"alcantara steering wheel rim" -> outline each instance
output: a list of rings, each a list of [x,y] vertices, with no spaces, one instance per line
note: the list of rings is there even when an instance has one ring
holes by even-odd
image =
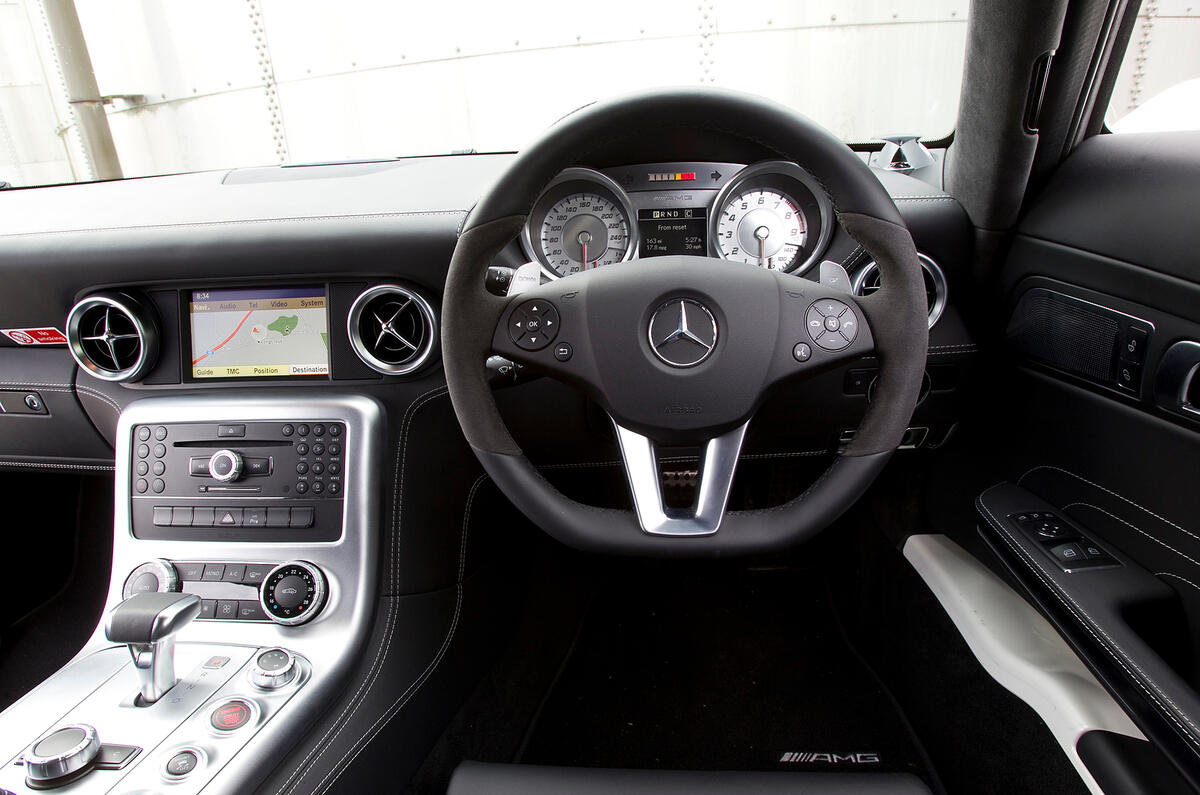
[[[762,552],[795,544],[828,526],[868,488],[898,445],[918,400],[928,344],[923,278],[913,242],[890,196],[863,162],[841,142],[802,116],[765,99],[724,90],[694,88],[647,92],[592,105],[562,120],[514,160],[468,217],[450,263],[442,309],[442,346],[448,389],[461,428],[483,466],[506,496],[535,523],[564,543],[584,550],[633,555],[711,557]],[[542,189],[563,169],[578,164],[597,143],[680,128],[702,128],[747,139],[807,170],[830,195],[839,223],[878,262],[884,287],[865,299],[836,293],[815,282],[755,268],[696,256],[638,260],[581,274],[506,299],[484,289],[484,273],[500,250],[517,236]],[[758,406],[776,385],[869,353],[879,357],[880,374],[873,400],[852,442],[804,493],[785,504],[762,510],[725,510],[745,429]],[[612,416],[636,508],[631,511],[586,506],[563,495],[539,474],[510,435],[492,397],[483,362],[494,352],[515,359],[582,388]],[[690,511],[672,511],[662,506],[653,442],[700,444],[703,449],[696,503]],[[712,351],[701,362],[678,365],[655,353],[654,324],[708,322],[687,303],[697,304],[713,320]],[[856,324],[852,343],[837,352],[814,347],[811,362],[791,356],[793,343],[806,339],[805,317],[818,317]],[[533,349],[508,331],[533,317],[558,323],[557,339],[570,339],[575,355],[563,363],[547,347]]]

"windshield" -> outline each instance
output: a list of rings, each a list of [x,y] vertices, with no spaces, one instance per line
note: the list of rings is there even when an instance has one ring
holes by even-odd
[[[531,2],[368,2],[364,0],[221,0],[162,2],[155,0],[19,0],[0,4],[0,181],[25,186],[252,166],[519,149],[564,114],[595,100],[653,86],[714,85],[759,93],[795,108],[849,142],[866,142],[889,134],[947,135],[955,124],[965,44],[968,0],[812,3],[787,0],[611,0],[602,4]]]

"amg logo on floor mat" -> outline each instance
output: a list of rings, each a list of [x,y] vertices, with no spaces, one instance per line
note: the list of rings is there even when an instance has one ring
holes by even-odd
[[[837,753],[815,752],[784,752],[779,760],[780,763],[799,764],[812,764],[816,763],[857,765],[866,764],[880,764],[879,754],[874,752],[859,752]]]

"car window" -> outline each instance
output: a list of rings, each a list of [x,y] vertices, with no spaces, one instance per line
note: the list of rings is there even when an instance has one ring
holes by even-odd
[[[642,88],[677,85],[714,85],[758,93],[792,106],[848,141],[862,142],[897,133],[939,138],[951,132],[958,107],[969,0],[859,0],[822,4],[776,0],[611,0],[601,5],[524,0],[423,3],[362,0],[196,0],[192,2],[74,0],[86,59],[69,45],[71,21],[47,0],[15,0],[0,7],[0,179],[19,186],[259,165],[519,149],[554,121],[586,103]],[[105,125],[112,142],[108,158],[91,125]]]
[[[1200,36],[1200,3],[1147,0],[1141,6],[1134,31],[1123,59],[1105,118],[1107,127],[1115,133],[1158,132],[1200,129]]]

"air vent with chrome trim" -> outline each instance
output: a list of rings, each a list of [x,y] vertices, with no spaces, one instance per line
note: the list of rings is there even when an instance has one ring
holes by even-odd
[[[429,360],[437,344],[438,339],[436,318],[433,308],[422,296],[410,288],[392,284],[375,286],[361,293],[352,304],[347,321],[347,329],[351,343],[357,355],[369,368],[386,375],[403,375],[416,371]]]
[[[922,267],[928,308],[928,325],[931,329],[940,318],[945,309],[948,296],[947,282],[943,271],[937,263],[925,254],[918,252],[918,258]],[[854,294],[860,296],[870,295],[881,288],[881,277],[877,262],[869,261],[856,273],[852,285]]]
[[[129,294],[110,292],[87,296],[73,306],[68,316],[66,333],[71,354],[79,366],[95,377],[103,380],[117,382],[134,380],[145,374],[156,362],[159,346],[158,327],[155,314],[147,303]]]

